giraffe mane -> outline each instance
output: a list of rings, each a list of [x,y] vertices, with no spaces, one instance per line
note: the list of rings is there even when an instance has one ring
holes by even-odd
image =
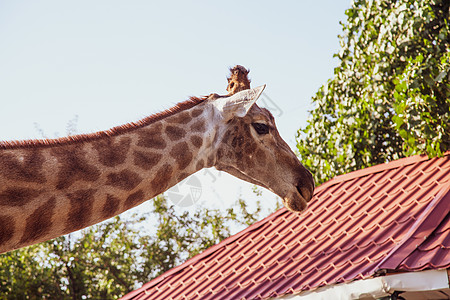
[[[203,102],[207,97],[207,96],[199,98],[197,97],[191,97],[187,100],[179,103],[172,107],[161,112],[156,113],[134,122],[130,122],[125,124],[113,127],[109,129],[92,133],[73,135],[59,138],[43,139],[16,140],[8,141],[0,141],[0,149],[16,149],[58,146],[59,145],[68,145],[82,142],[86,142],[96,140],[107,137],[111,137],[126,133],[151,124],[158,121],[171,116],[177,113],[191,108]]]

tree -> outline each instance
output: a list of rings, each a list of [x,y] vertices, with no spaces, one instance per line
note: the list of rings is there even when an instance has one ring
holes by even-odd
[[[297,138],[297,147],[304,163],[315,175],[316,183],[321,183],[337,175],[395,159],[416,154],[426,153],[431,156],[441,155],[450,148],[450,53],[449,16],[450,2],[446,0],[415,1],[411,0],[354,0],[351,8],[346,11],[347,21],[343,26],[343,35],[339,36],[341,49],[335,56],[341,61],[334,71],[334,77],[321,87],[313,99],[316,106],[308,119],[306,128],[299,130]]]
[[[173,206],[169,206],[165,198],[160,196],[153,199],[153,211],[149,214],[139,217],[135,215],[125,220],[119,216],[76,233],[64,236],[39,244],[0,255],[0,293],[3,299],[114,299],[136,288],[222,240],[241,227],[250,225],[258,219],[261,211],[259,204],[254,212],[250,213],[242,199],[237,203],[237,207],[230,207],[225,213],[215,209],[199,209],[191,215],[186,212],[177,212]],[[149,233],[148,227],[154,228]]]

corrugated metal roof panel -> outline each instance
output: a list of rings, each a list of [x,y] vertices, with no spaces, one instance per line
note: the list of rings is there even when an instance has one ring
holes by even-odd
[[[361,170],[337,177],[317,188],[314,197],[306,211],[299,214],[282,209],[235,235],[149,282],[140,289],[127,295],[122,299],[265,299],[314,289],[321,286],[368,278],[383,270],[397,270],[410,271],[450,267],[450,222],[449,218],[450,200],[450,152],[445,157],[429,159],[424,156],[416,156]]]

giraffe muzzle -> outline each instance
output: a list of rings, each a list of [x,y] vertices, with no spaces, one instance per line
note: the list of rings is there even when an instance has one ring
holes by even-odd
[[[300,212],[307,208],[308,203],[312,198],[314,194],[314,181],[311,174],[307,171],[309,176],[305,179],[299,180],[295,186],[295,189],[291,190],[284,198],[284,205],[291,211],[296,212]]]

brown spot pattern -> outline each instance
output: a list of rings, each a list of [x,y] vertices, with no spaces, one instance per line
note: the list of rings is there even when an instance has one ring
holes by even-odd
[[[126,156],[130,147],[131,142],[131,138],[123,138],[117,142],[115,138],[108,138],[106,139],[100,140],[93,143],[94,149],[98,152],[99,158],[100,163],[106,166],[110,167],[114,167],[124,163],[126,159]]]
[[[191,112],[191,116],[194,118],[195,118],[202,114],[203,110],[199,108],[195,109],[194,108]]]
[[[208,167],[212,167],[213,166],[215,161],[215,157],[214,155],[210,155],[207,159],[207,165]]]
[[[204,132],[206,129],[206,124],[204,120],[199,120],[197,121],[191,125],[190,129],[194,132]]]
[[[0,174],[9,179],[14,180],[18,180],[27,182],[44,183],[46,182],[45,176],[42,172],[42,166],[44,162],[44,156],[36,150],[21,150],[20,152],[24,151],[23,160],[19,160],[19,158],[15,156],[8,153],[0,153],[0,165],[2,166],[0,169]]]
[[[216,155],[216,157],[217,161],[221,161],[223,157],[225,157],[228,151],[227,150],[225,147],[221,147],[217,150]]]
[[[189,150],[188,144],[185,142],[180,142],[173,147],[169,153],[175,160],[178,165],[179,170],[184,170],[189,164],[192,161],[193,157],[192,153]]]
[[[236,149],[236,152],[238,149],[242,149],[243,144],[244,146],[245,141],[243,136],[235,136],[232,141],[231,144],[232,147]]]
[[[134,154],[134,163],[135,165],[140,167],[145,170],[149,170],[153,167],[156,166],[161,159],[162,158],[162,154],[147,152],[135,151]]]
[[[152,189],[155,193],[155,195],[165,191],[166,188],[172,176],[173,171],[173,167],[170,165],[166,163],[158,170],[155,177],[151,182]]]
[[[102,211],[102,213],[103,217],[108,218],[114,216],[119,209],[120,201],[118,198],[113,196],[114,195],[107,194],[106,201],[103,206]]]
[[[203,143],[203,139],[201,137],[197,136],[196,137],[195,135],[190,138],[191,142],[194,147],[199,148],[201,147]]]
[[[185,124],[189,123],[191,120],[192,119],[190,115],[187,111],[183,111],[185,112],[180,112],[172,116],[169,121],[172,123]]]
[[[197,163],[196,166],[196,170],[201,170],[204,166],[204,162],[201,158]]]
[[[92,214],[95,190],[93,189],[87,189],[83,190],[80,190],[73,193],[66,194],[70,201],[71,208],[65,229],[67,233],[73,231],[86,227],[88,225]]]
[[[162,149],[166,148],[166,143],[162,136],[161,137],[161,132],[157,130],[146,129],[141,131],[140,131],[138,135],[139,137],[137,145],[142,147],[158,149]]]
[[[98,180],[100,176],[100,171],[95,167],[89,164],[85,158],[85,152],[76,146],[64,146],[66,147],[56,148],[51,150],[51,155],[55,156],[61,166],[58,173],[58,180],[56,188],[60,190],[69,187],[77,181],[86,181],[90,182]]]
[[[234,151],[235,162],[236,160],[236,166],[239,168],[237,169],[243,170],[244,168],[244,159],[243,161],[244,156],[242,152],[240,151],[236,151],[235,153]]]
[[[134,193],[133,193],[129,196],[127,198],[125,202],[125,208],[128,209],[133,207],[137,205],[142,201],[144,200],[144,192],[141,190],[139,190]]]
[[[179,174],[177,178],[178,181],[181,181],[189,176],[189,174],[185,172],[184,172],[180,174]]]
[[[0,244],[4,244],[12,238],[14,234],[15,223],[13,218],[9,216],[0,215],[0,229],[1,227],[0,234]]]
[[[52,225],[52,218],[56,205],[56,198],[52,196],[49,200],[44,203],[33,212],[26,220],[26,230],[23,234],[21,238],[20,243],[29,243],[35,241],[40,238],[44,237],[45,235],[49,233]]]
[[[136,173],[132,171],[128,170],[125,170],[115,173],[108,174],[106,184],[112,186],[116,187],[123,190],[131,190],[135,188],[142,180],[142,178]]]
[[[166,128],[166,133],[170,140],[173,141],[179,140],[185,136],[186,132],[185,130],[179,127],[168,125]]]
[[[232,134],[231,130],[228,130],[224,135],[221,141],[221,143],[227,144],[229,141]],[[217,141],[218,135],[216,135],[214,141],[215,144]]]
[[[24,205],[34,198],[36,198],[40,193],[40,191],[35,189],[29,188],[24,188],[19,187],[15,188],[9,188],[0,194],[0,205],[3,206],[22,206]]]

